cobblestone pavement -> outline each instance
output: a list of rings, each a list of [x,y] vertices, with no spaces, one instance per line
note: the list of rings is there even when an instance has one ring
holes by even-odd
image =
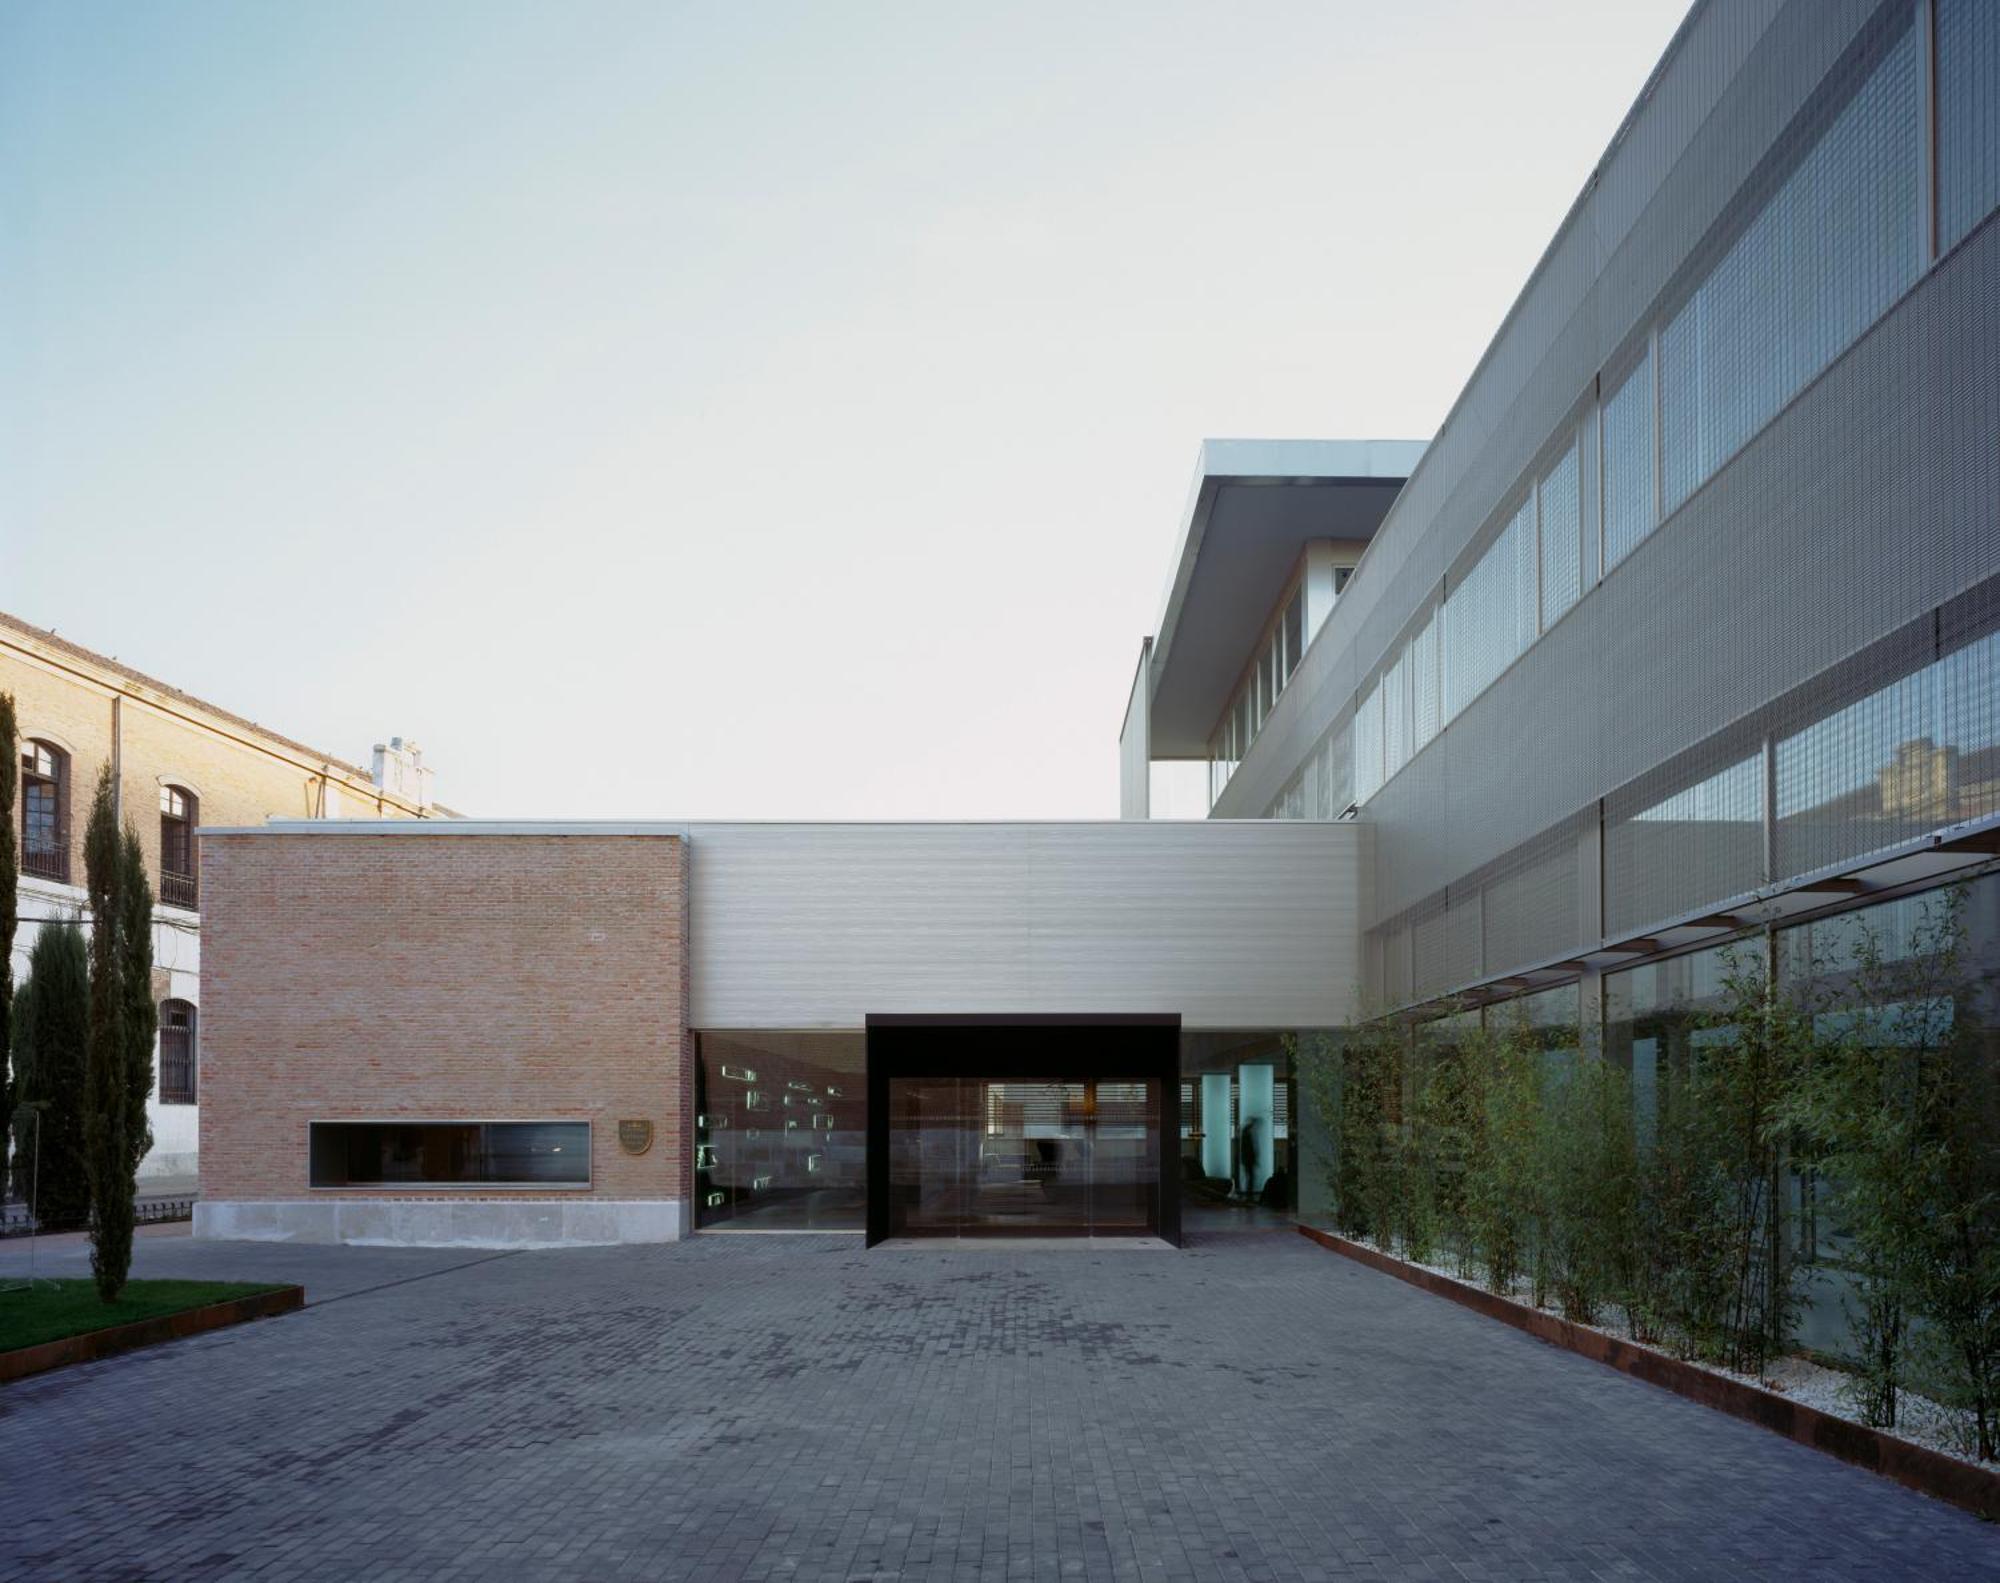
[[[0,1578],[1286,1579],[1395,1577],[1954,1578],[2000,1575],[2000,1530],[1831,1459],[1542,1344],[1285,1234],[1208,1235],[1183,1254],[972,1249],[865,1252],[849,1237],[704,1237],[673,1247],[483,1254],[144,1241],[143,1272],[302,1278],[319,1301],[303,1312],[24,1381],[0,1391]]]

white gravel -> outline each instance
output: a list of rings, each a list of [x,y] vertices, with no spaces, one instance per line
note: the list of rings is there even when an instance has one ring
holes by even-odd
[[[1788,1355],[1773,1361],[1762,1375],[1755,1375],[1696,1360],[1684,1360],[1708,1371],[1777,1393],[1824,1413],[1861,1425],[1864,1420],[1851,1397],[1852,1375],[1804,1356]],[[1898,1426],[1884,1433],[1990,1471],[2000,1464],[1976,1458],[1976,1435],[1972,1415],[1906,1390],[1898,1394]],[[1400,1262],[1484,1290],[1483,1282],[1449,1265],[1411,1259],[1380,1247],[1370,1238],[1349,1238]],[[1623,1323],[1623,1310],[1607,1305],[1600,1323],[1584,1327],[1672,1358],[1665,1349],[1633,1341]],[[1518,1278],[1505,1295],[1514,1301],[1560,1318],[1559,1309],[1532,1303],[1530,1281]]]

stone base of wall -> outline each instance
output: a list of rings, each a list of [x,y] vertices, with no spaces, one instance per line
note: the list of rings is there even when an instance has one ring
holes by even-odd
[[[298,1201],[198,1201],[194,1207],[193,1236],[199,1239],[432,1247],[490,1247],[521,1248],[666,1242],[682,1239],[688,1231],[688,1204],[678,1200],[535,1199],[465,1202],[345,1198]]]

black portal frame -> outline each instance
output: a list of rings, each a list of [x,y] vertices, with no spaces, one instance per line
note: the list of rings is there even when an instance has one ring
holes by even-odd
[[[1180,1174],[1180,1015],[1176,1013],[1035,1015],[871,1014],[866,1017],[867,1143],[867,1246],[873,1246],[891,1236],[889,1086],[892,1079],[977,1077],[995,1081],[1156,1081],[1161,1086],[1157,1236],[1175,1246],[1181,1245]]]

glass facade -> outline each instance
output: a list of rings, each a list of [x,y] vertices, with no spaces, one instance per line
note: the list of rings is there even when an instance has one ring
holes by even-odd
[[[1734,759],[1724,746],[1723,755],[1731,760],[1712,770],[1710,755],[1616,793],[1605,802],[1604,871],[1605,927],[1613,935],[1640,929],[1755,889],[1764,880],[1765,770],[1761,751]]]
[[[862,1230],[866,1206],[866,1041],[862,1032],[730,1031],[698,1032],[695,1185],[696,1224],[701,1227],[767,1230]]]
[[[1161,1092],[1158,1081],[1081,1078],[1059,1081],[1004,1081],[973,1076],[893,1078],[888,1086],[890,1235],[1026,1234],[1151,1235],[1159,1230]]]
[[[1604,1053],[1631,1076],[1636,1134],[1643,1149],[1655,1138],[1663,1092],[1701,1061],[1703,1047],[1733,1038],[1738,1030],[1728,1022],[1731,975],[1761,977],[1774,959],[1779,990],[1812,1010],[1820,1039],[1861,1039],[1890,1049],[1923,1048],[1984,1069],[1970,1091],[1988,1096],[1985,1126],[1992,1126],[1991,1102],[2000,1087],[2000,873],[1987,873],[1956,887],[1942,887],[1851,910],[1604,977]],[[1849,1346],[1850,1281],[1847,1264],[1851,1233],[1838,1222],[1834,1200],[1810,1171],[1786,1169],[1783,1201],[1789,1256],[1800,1265],[1798,1335],[1802,1345],[1840,1354]]]
[[[1604,402],[1601,411],[1603,563],[1606,572],[1624,558],[1652,530],[1656,520],[1652,364],[1649,355],[1642,355]]]
[[[1657,324],[1657,361],[1649,326],[1600,383],[1599,535],[1585,531],[1576,446],[1565,442],[1556,464],[1523,477],[1520,498],[1491,543],[1446,590],[1437,727],[1423,714],[1398,717],[1394,668],[1410,660],[1407,644],[1382,656],[1382,678],[1360,691],[1354,726],[1355,800],[1365,803],[1591,587],[1696,491],[1916,284],[1932,254],[1926,232],[1926,145],[1936,116],[1937,245],[1950,249],[2000,204],[2000,15],[1983,0],[1937,0],[1935,104],[1926,92],[1927,12],[1923,6],[1888,7],[1865,46],[1801,117],[1783,163],[1753,180],[1748,201],[1706,252],[1706,264]]]
[[[1445,602],[1447,646],[1447,718],[1454,717],[1482,692],[1525,650],[1537,631],[1537,551],[1534,501],[1531,495],[1510,517],[1505,528],[1448,594]]]
[[[1180,1180],[1190,1206],[1264,1208],[1288,1212],[1296,1209],[1300,1171],[1295,1063],[1300,1034],[1269,1030],[1182,1031],[1181,1044]]]
[[[1540,543],[1540,629],[1546,630],[1575,604],[1583,588],[1582,532],[1578,453],[1573,442],[1543,477],[1537,487]]]
[[[385,1186],[490,1186],[589,1187],[591,1128],[587,1121],[424,1122],[384,1121],[316,1121],[309,1124],[309,1173],[312,1187]]]
[[[1211,805],[1219,797],[1299,665],[1305,645],[1305,597],[1302,581],[1293,586],[1255,647],[1251,661],[1209,744],[1209,788]]]
[[[1929,664],[1919,657],[1933,647],[1933,624],[1926,621],[1905,648],[1901,663],[1915,667],[1884,682],[1877,679],[1883,664],[1872,665],[1854,684],[1868,689],[1776,742],[1776,859],[1778,878],[1807,874],[1950,825],[2000,812],[2000,632],[1972,638]]]

